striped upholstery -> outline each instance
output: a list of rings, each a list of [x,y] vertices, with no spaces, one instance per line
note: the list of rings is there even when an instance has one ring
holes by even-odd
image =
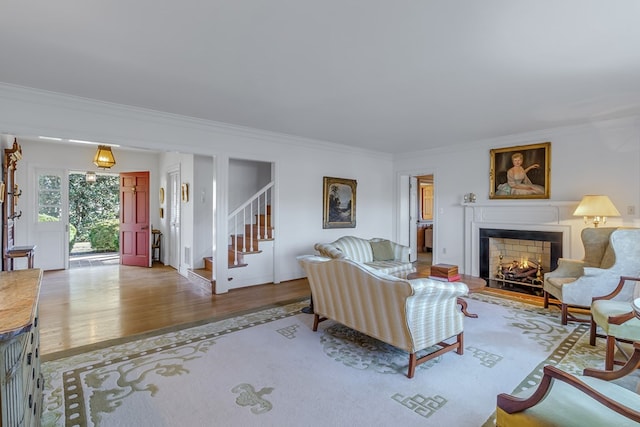
[[[301,265],[307,274],[313,297],[315,314],[332,319],[351,328],[411,353],[416,352],[459,334],[463,331],[463,315],[457,307],[457,298],[468,293],[468,288],[464,283],[456,282],[449,283],[426,279],[404,280],[384,273],[347,259],[332,259],[316,256],[304,256],[298,258]]]
[[[365,264],[386,274],[390,274],[397,277],[404,278],[410,273],[417,271],[409,259],[410,248],[406,246],[398,244],[394,242],[390,242],[394,253],[394,260],[378,261],[374,261],[373,251],[371,246],[371,242],[386,240],[384,239],[376,238],[369,240],[353,236],[344,236],[331,243],[318,243],[313,247],[323,256],[338,259],[343,258],[347,258],[357,262]]]

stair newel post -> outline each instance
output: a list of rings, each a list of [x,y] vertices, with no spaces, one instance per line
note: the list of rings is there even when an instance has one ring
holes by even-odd
[[[256,213],[255,220],[256,232],[259,239],[261,237],[261,233],[260,212],[260,194],[258,194],[256,200]]]
[[[253,252],[254,250],[254,244],[253,237],[254,231],[252,226],[250,226],[249,229],[249,239],[251,243],[250,244],[250,251]],[[252,219],[253,217],[253,203],[249,205],[250,210],[250,214],[249,218]],[[247,229],[246,225],[244,227],[245,231]],[[246,224],[246,220],[245,223]]]
[[[265,223],[263,229],[264,227],[264,239],[268,239],[267,223],[268,219],[267,214],[268,211],[267,206],[268,203],[267,198],[267,192],[270,190],[265,190],[264,195],[264,221]]]
[[[233,248],[234,256],[234,265],[238,265],[238,260],[237,237],[238,239],[237,232],[237,216],[235,216],[234,219],[234,231],[235,231],[233,236],[234,242]]]

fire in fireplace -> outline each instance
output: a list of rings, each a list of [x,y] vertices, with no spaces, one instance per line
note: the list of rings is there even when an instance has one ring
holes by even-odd
[[[500,287],[512,288],[515,284],[519,289],[523,287],[531,293],[540,294],[543,283],[543,274],[556,268],[558,258],[562,257],[562,232],[533,231],[527,230],[479,229],[480,238],[479,251],[480,256],[479,263],[480,276],[489,282],[490,287],[494,282]]]

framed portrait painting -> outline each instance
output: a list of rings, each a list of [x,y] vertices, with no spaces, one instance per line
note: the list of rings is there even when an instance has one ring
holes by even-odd
[[[323,177],[323,229],[336,228],[356,228],[356,188],[357,184],[356,180],[328,177]]]
[[[551,142],[546,142],[535,144],[509,147],[490,150],[490,199],[548,199],[550,195],[550,166],[551,158],[550,150]]]

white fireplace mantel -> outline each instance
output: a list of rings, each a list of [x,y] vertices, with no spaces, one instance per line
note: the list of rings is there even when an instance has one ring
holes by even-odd
[[[571,243],[575,232],[580,233],[584,225],[581,220],[577,221],[572,214],[579,202],[577,201],[546,202],[517,201],[519,202],[473,203],[464,204],[464,214],[465,230],[464,234],[465,246],[464,272],[475,276],[479,275],[479,230],[484,228],[499,229],[563,232],[563,257],[571,258]]]

